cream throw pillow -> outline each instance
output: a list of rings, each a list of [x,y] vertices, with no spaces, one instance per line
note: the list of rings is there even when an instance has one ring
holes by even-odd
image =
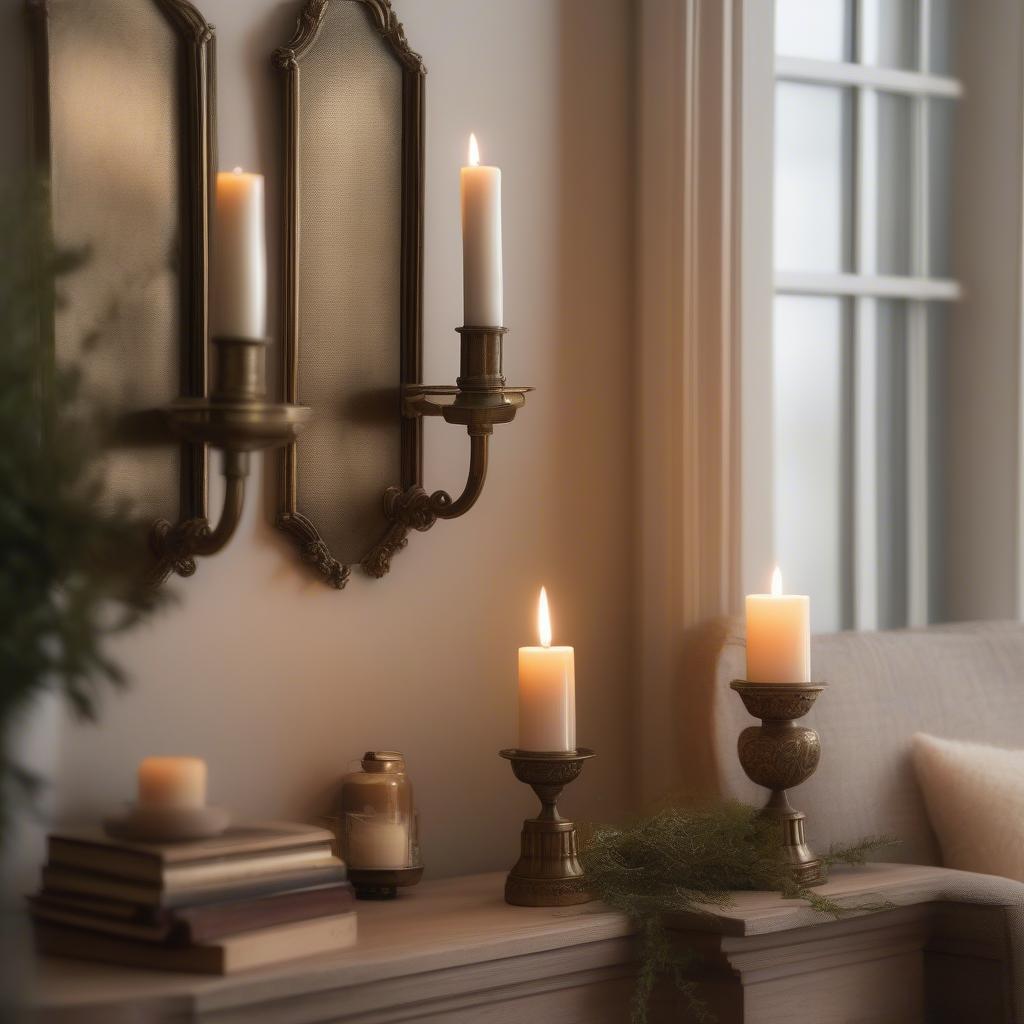
[[[943,739],[919,733],[912,737],[913,758],[918,779],[924,794],[930,820],[941,845],[944,865],[950,868],[1001,876],[1024,881],[1024,750],[998,748],[979,743]]]

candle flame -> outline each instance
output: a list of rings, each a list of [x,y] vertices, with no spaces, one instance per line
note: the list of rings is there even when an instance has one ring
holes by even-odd
[[[541,645],[546,648],[551,647],[552,635],[549,608],[546,590],[542,585],[540,592],[538,606],[538,633]]]
[[[771,595],[775,597],[781,596],[783,594],[782,579],[780,568],[776,566],[773,572],[771,582]]]
[[[469,140],[468,151],[468,160],[470,166],[480,166],[480,156],[478,144],[475,134],[471,133]]]
[[[241,175],[243,173],[243,169],[240,165],[233,168],[233,173],[237,175]]]

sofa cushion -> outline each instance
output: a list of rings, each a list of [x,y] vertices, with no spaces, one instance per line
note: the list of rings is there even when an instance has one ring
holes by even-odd
[[[919,733],[912,738],[913,761],[932,825],[939,839],[944,864],[948,867],[1024,881],[1024,751],[940,738]]]

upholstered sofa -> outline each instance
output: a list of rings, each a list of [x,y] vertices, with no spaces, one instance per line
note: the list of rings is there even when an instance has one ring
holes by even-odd
[[[809,841],[817,848],[871,834],[893,834],[901,844],[884,856],[886,860],[941,866],[941,854],[911,762],[911,736],[919,731],[943,737],[981,741],[1009,747],[1024,747],[1024,624],[982,623],[878,633],[845,633],[815,637],[812,643],[812,675],[829,686],[804,721],[819,731],[822,747],[821,763],[814,777],[791,793],[793,804],[806,813]],[[1024,1021],[1024,883],[958,871],[944,871],[930,877],[937,911],[935,933],[925,952],[931,1020]],[[762,801],[765,793],[747,780],[736,758],[736,738],[752,722],[729,682],[744,675],[745,655],[742,624],[727,622],[692,637],[678,716],[683,730],[683,766],[688,790],[698,794]]]

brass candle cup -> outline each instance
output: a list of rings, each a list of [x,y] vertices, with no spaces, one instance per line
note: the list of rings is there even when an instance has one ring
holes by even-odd
[[[585,890],[583,870],[578,858],[578,837],[575,824],[559,815],[556,802],[563,788],[579,776],[585,760],[595,756],[595,752],[587,748],[578,748],[572,751],[540,752],[509,749],[500,751],[500,756],[510,761],[516,778],[532,787],[542,804],[542,811],[537,817],[524,820],[521,836],[521,855],[506,879],[505,900],[511,905],[539,907],[567,906],[591,901],[593,897]]]
[[[746,727],[737,739],[739,760],[747,776],[757,784],[772,791],[762,813],[777,819],[781,825],[783,849],[795,882],[805,886],[821,885],[828,879],[825,866],[807,845],[805,833],[805,815],[791,806],[787,790],[801,784],[812,776],[819,762],[821,748],[819,736],[812,728],[796,724],[809,711],[826,684],[804,683],[758,683],[735,679],[730,685],[739,694],[749,714],[761,720],[761,725]]]

